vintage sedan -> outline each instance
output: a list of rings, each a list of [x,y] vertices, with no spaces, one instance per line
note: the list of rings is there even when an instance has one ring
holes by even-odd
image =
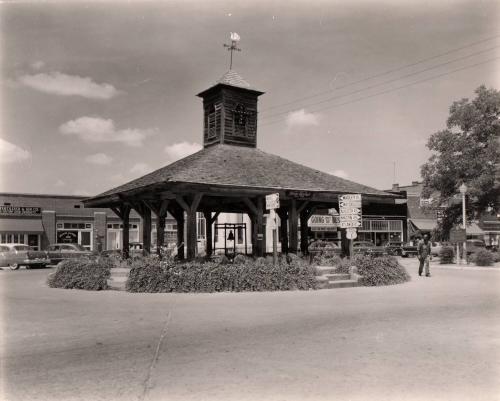
[[[9,266],[12,270],[16,270],[23,266],[27,268],[36,267],[46,267],[50,262],[45,251],[37,251],[24,244],[0,244],[0,266]]]
[[[388,244],[384,247],[389,255],[406,257],[411,256],[416,256],[418,252],[418,250],[417,246],[415,246],[401,242],[393,242]]]
[[[387,252],[385,248],[376,246],[372,242],[368,241],[355,241],[353,244],[353,250],[354,254],[358,254],[376,256],[380,256],[387,255]]]
[[[62,243],[58,244],[53,244],[48,247],[47,254],[51,264],[57,264],[63,260],[76,258],[83,257],[89,257],[93,255],[93,252],[86,249],[82,246],[78,244],[70,243]]]

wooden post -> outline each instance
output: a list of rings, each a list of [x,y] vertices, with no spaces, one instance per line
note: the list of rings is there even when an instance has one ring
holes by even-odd
[[[123,228],[122,231],[122,255],[124,259],[129,259],[129,218],[131,207],[127,204],[123,202],[119,207],[111,207],[115,214],[121,219]]]
[[[185,221],[184,216],[184,212],[181,208],[181,210],[178,210],[174,215],[175,220],[176,218],[177,228],[177,256],[179,260],[184,260],[185,258],[184,245],[184,223]]]
[[[157,243],[156,250],[157,253],[161,258],[162,254],[161,249],[164,244],[165,235],[164,234],[166,222],[166,216],[157,215],[156,221],[157,221]]]
[[[257,201],[257,206],[256,204],[257,210],[256,220],[257,232],[257,256],[261,257],[264,256],[265,250],[264,238],[263,225],[263,198],[258,196]]]
[[[211,256],[213,252],[212,246],[212,240],[213,236],[212,231],[212,213],[207,211],[203,212],[205,220],[206,242],[206,256],[209,257]]]
[[[278,209],[278,213],[280,220],[280,226],[281,246],[281,250],[282,254],[287,254],[288,252],[288,218],[287,211],[284,209]]]
[[[193,197],[191,204],[187,203],[182,196],[176,196],[176,200],[177,202],[187,214],[187,223],[186,225],[187,233],[186,237],[187,241],[187,258],[192,259],[196,257],[197,241],[197,227],[196,215],[198,207],[203,195],[200,193],[196,193]]]
[[[151,215],[151,211],[146,207],[144,208],[143,225],[143,252],[145,256],[149,255],[151,251],[151,232],[152,226]]]
[[[305,210],[300,214],[300,218],[301,228],[300,226],[301,234],[300,246],[302,254],[303,255],[307,255],[308,251],[308,224],[307,226],[309,216],[306,210]]]
[[[298,247],[298,219],[296,199],[292,199],[290,208],[289,213],[290,235],[289,252],[293,253],[297,253]]]

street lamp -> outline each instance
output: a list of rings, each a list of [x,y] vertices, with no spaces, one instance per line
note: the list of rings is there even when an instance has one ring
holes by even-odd
[[[467,187],[465,183],[462,183],[459,188],[459,190],[462,195],[462,211],[463,223],[463,227],[465,234],[465,240],[463,244],[463,250],[466,263],[467,263],[467,255],[466,242],[467,238],[466,233],[466,206],[465,201],[466,203],[465,196],[468,188]]]

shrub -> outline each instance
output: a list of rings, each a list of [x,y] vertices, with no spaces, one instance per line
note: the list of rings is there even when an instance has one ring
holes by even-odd
[[[493,259],[494,263],[500,262],[500,252],[498,251],[494,252],[492,252],[493,256]]]
[[[441,264],[448,264],[453,263],[454,257],[454,248],[450,246],[443,246],[439,253],[440,263]]]
[[[368,286],[380,286],[404,283],[410,280],[410,276],[402,265],[401,266],[395,257],[389,256],[374,257],[367,255],[356,255],[351,260],[347,259],[342,260],[337,270],[340,273],[349,273],[349,268],[352,266],[356,266],[358,270],[358,274],[362,276],[360,281],[361,285]]]
[[[492,252],[488,250],[484,249],[480,249],[473,255],[472,259],[474,263],[478,266],[492,266],[494,262],[494,256]]]
[[[235,258],[235,264],[212,261],[193,261],[182,263],[161,262],[157,260],[149,259],[140,264],[133,265],[127,283],[127,290],[131,292],[209,292],[232,291],[260,291],[291,290],[298,289],[303,290],[316,288],[315,269],[300,259],[293,259],[289,264],[285,258],[280,258],[276,266],[262,258],[254,260],[247,258]]]
[[[107,258],[88,259],[88,258],[73,259],[65,260],[58,264],[54,273],[50,274],[47,281],[49,286],[55,288],[75,289],[96,290],[100,290],[107,289],[107,280],[110,275],[110,270],[113,265],[113,261]]]

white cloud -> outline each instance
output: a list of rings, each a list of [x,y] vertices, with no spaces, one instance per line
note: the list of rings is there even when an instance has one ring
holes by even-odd
[[[85,161],[92,164],[101,165],[109,165],[114,160],[111,157],[103,153],[96,153],[98,154],[88,155],[85,159]]]
[[[39,60],[32,63],[31,66],[34,70],[38,70],[42,69],[45,65],[45,63],[43,61]]]
[[[55,182],[54,186],[57,187],[62,187],[66,185],[66,184],[63,180],[59,179]]]
[[[146,137],[155,133],[155,131],[150,129],[145,130],[137,129],[128,129],[116,130],[113,120],[96,117],[89,117],[85,116],[77,119],[66,122],[59,127],[59,131],[65,135],[75,135],[86,142],[93,142],[97,143],[110,142],[116,142],[125,144],[129,146],[136,147],[141,147]]]
[[[119,92],[113,85],[105,83],[99,84],[95,82],[89,77],[84,77],[69,75],[57,71],[48,73],[41,73],[30,75],[23,75],[18,79],[24,85],[43,92],[65,96],[70,96],[74,95],[94,99],[109,99],[117,95]]]
[[[288,113],[286,119],[286,123],[289,128],[300,127],[315,126],[319,126],[319,117],[317,114],[309,113],[303,109],[302,109]]]
[[[148,173],[151,172],[151,169],[149,165],[145,163],[136,163],[130,170],[131,173],[136,174],[143,175]]]
[[[174,143],[176,144],[166,146],[164,150],[169,157],[172,161],[180,159],[198,151],[202,149],[201,145],[197,143],[191,143],[184,141],[185,142]]]
[[[335,170],[334,170],[331,174],[341,178],[348,179],[349,177],[349,175],[345,170],[339,169]]]
[[[31,158],[31,154],[29,151],[22,148],[1,138],[0,139],[0,163],[5,164],[20,162]]]

